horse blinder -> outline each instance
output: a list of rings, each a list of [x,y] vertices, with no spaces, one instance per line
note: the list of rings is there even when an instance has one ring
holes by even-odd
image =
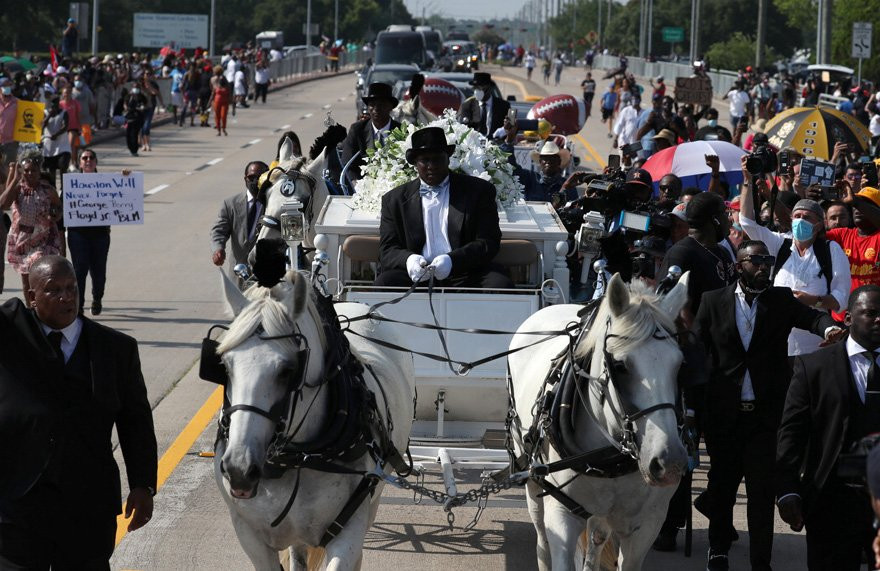
[[[229,378],[227,370],[220,356],[217,352],[219,341],[210,338],[211,333],[215,328],[228,329],[227,327],[220,325],[214,325],[209,330],[208,334],[202,341],[199,371],[199,377],[203,380],[223,386],[227,386]]]

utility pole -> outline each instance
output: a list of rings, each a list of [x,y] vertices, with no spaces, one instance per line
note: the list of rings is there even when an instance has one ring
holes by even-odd
[[[822,31],[823,35],[822,48],[822,63],[828,64],[832,63],[831,52],[831,43],[833,0],[824,0],[822,4],[822,18],[823,22]]]
[[[339,39],[338,29],[339,13],[339,0],[335,0],[335,6],[334,29],[334,41]],[[423,9],[423,25],[424,23],[424,7]]]
[[[209,45],[209,56],[213,58],[215,51],[215,0],[211,0],[210,16]]]
[[[756,43],[755,66],[756,69],[760,69],[764,64],[764,47],[766,35],[767,4],[767,0],[758,0],[758,17]]]
[[[94,0],[93,4],[92,17],[92,27],[91,50],[93,56],[97,56],[98,52],[98,32],[99,10],[99,0]]]
[[[312,12],[311,11],[312,5],[311,0],[307,0],[307,12],[306,35],[306,46],[311,46],[312,45],[311,36],[311,16]],[[308,47],[306,48],[308,51]]]
[[[652,40],[653,18],[653,4],[654,0],[648,0],[648,6],[647,43],[647,47],[646,52],[649,57],[652,53]]]

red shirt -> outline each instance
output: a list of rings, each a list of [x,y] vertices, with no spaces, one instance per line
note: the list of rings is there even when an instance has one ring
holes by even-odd
[[[850,262],[851,278],[851,292],[861,285],[872,284],[880,285],[880,239],[880,231],[868,236],[860,236],[857,228],[837,228],[827,231],[827,238],[836,242],[840,245]],[[842,308],[840,314],[834,314],[842,317],[844,312]]]

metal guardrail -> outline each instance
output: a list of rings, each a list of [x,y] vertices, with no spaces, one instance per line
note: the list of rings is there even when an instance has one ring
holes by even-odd
[[[670,89],[674,89],[675,77],[690,77],[693,73],[692,65],[686,64],[660,61],[650,62],[640,57],[628,57],[628,63],[627,70],[636,76],[653,78],[662,75]],[[726,94],[732,89],[738,75],[732,71],[720,70],[707,72],[707,76],[711,79],[714,95],[721,96]],[[594,67],[609,70],[619,68],[619,57],[610,55],[597,55],[594,60]]]

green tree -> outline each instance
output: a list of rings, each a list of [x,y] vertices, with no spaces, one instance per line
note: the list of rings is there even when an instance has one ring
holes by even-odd
[[[735,70],[744,68],[754,63],[756,46],[754,37],[737,32],[726,41],[714,43],[705,54],[715,69]],[[773,48],[768,46],[765,53],[765,61],[773,61],[779,57]]]
[[[500,45],[506,40],[493,29],[485,28],[485,27],[471,34],[471,40],[476,43],[482,43],[494,46]]]

